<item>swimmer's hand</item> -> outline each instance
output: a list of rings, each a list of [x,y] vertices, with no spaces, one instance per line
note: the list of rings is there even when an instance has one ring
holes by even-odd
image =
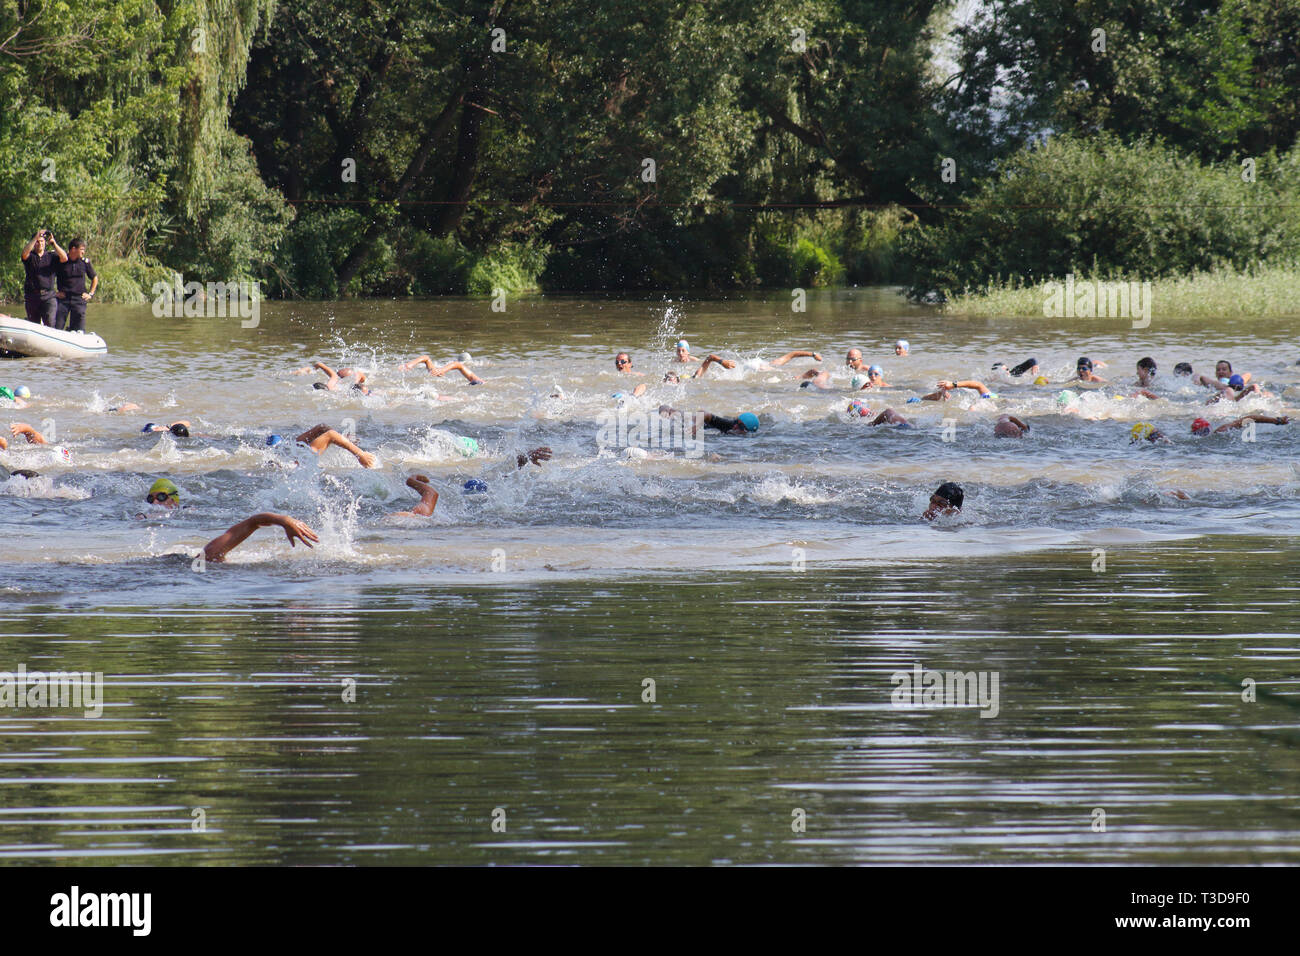
[[[956,386],[955,382],[947,380],[941,380],[937,382],[937,387],[944,390],[953,390]]]
[[[301,540],[309,549],[313,547],[313,542],[319,542],[319,538],[308,526],[294,518],[283,515],[276,515],[277,522],[283,529],[291,547],[296,547],[296,540]]]
[[[517,464],[519,468],[523,467],[530,461],[535,465],[540,466],[543,461],[549,461],[553,456],[553,451],[548,447],[544,446],[540,446],[524,454],[517,455]]]
[[[369,452],[359,451],[356,456],[360,464],[365,468],[372,469],[376,467],[377,459],[375,455]]]
[[[15,423],[11,425],[11,433],[15,438],[20,436],[25,437],[29,444],[47,444],[45,437],[30,425],[25,423]]]

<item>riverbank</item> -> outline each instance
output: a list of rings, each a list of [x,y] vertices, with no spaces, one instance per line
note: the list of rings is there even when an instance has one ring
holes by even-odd
[[[1249,273],[1211,272],[1151,281],[1149,300],[1152,317],[1171,316],[1217,318],[1228,316],[1300,316],[1300,264],[1264,266]],[[949,315],[1039,317],[1052,314],[1050,281],[1029,283],[1017,278],[1001,282],[991,282],[982,290],[970,291],[950,299],[941,307]],[[1095,276],[1075,277],[1075,287],[1080,288],[1089,283],[1114,281]],[[1126,281],[1136,281],[1145,287],[1140,277],[1127,277]]]

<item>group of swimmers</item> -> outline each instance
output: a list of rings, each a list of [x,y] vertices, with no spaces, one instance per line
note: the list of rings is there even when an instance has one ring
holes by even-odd
[[[305,523],[286,515],[263,511],[239,522],[208,543],[203,550],[206,561],[218,562],[260,527],[279,526],[293,547],[299,540],[308,547],[320,539]],[[1239,401],[1250,395],[1267,395],[1248,373],[1235,373],[1227,360],[1218,361],[1213,375],[1194,375],[1191,365],[1182,361],[1175,366],[1174,375],[1211,390],[1208,402]],[[689,417],[666,403],[658,408],[663,418],[680,418],[685,432],[702,427],[730,435],[747,436],[757,433],[761,421],[752,411],[728,416],[702,412]],[[352,455],[363,468],[376,468],[376,456],[358,446],[351,438],[321,423],[292,438],[293,445],[317,455],[334,446]],[[313,389],[332,391],[351,389],[368,396],[373,393],[364,370],[343,367],[336,370],[318,360],[292,374],[322,373],[326,380],[313,383]],[[866,363],[860,348],[850,348],[845,358],[851,392],[881,393],[891,387],[880,365]],[[676,342],[672,364],[697,366],[690,375],[668,370],[662,382],[677,385],[685,378],[702,378],[713,365],[733,370],[738,363],[713,353],[701,357],[693,355],[685,339]],[[933,493],[921,517],[928,521],[942,515],[960,513],[965,493],[958,483],[945,481]],[[468,367],[472,357],[464,355],[440,366],[426,354],[398,366],[403,372],[421,366],[436,378],[455,370],[472,386],[486,382]],[[930,393],[906,399],[908,403],[948,401],[958,390],[968,390],[987,400],[997,396],[983,381],[944,379]],[[850,417],[869,419],[868,424],[908,428],[913,424],[891,406],[874,413],[864,398],[854,396],[845,410]],[[427,476],[414,473],[405,482],[420,498],[410,510],[393,513],[395,517],[430,517],[439,499]],[[1216,427],[1200,416],[1191,423],[1192,434],[1201,436],[1242,428],[1248,422],[1287,425],[1290,418],[1250,413]],[[1033,356],[1011,368],[999,361],[991,369],[1002,380],[1012,382],[1033,375],[1033,385],[1051,385]],[[1157,364],[1149,355],[1136,362],[1136,379],[1129,397],[1156,399]],[[150,488],[145,501],[151,506],[172,509],[180,505],[180,491],[170,478],[159,478]],[[1096,373],[1107,363],[1080,356],[1070,382],[1082,385],[1107,385],[1109,381]],[[1002,414],[993,423],[993,435],[999,438],[1022,438],[1031,433],[1031,425],[1014,415]],[[178,438],[193,436],[188,419],[164,423],[147,422],[142,433],[167,432]],[[1169,439],[1151,423],[1139,422],[1131,427],[1131,442],[1169,443]],[[801,374],[798,387],[832,390],[830,371],[814,368]],[[759,366],[770,371],[801,357],[823,362],[820,352],[796,349]],[[540,447],[515,455],[515,466],[540,465],[552,457],[551,448]],[[12,423],[10,434],[31,444],[46,445],[47,439],[29,424]],[[627,351],[619,351],[614,358],[615,372],[621,376],[644,378]],[[0,397],[22,408],[31,397],[30,388],[0,387]],[[613,393],[619,402],[645,395],[649,385],[641,381],[628,392]],[[1063,392],[1057,397],[1065,412],[1078,414],[1073,392]],[[485,482],[473,478],[462,487],[466,495],[487,491]],[[477,441],[464,436],[461,451],[469,457],[478,453]],[[895,356],[904,357],[910,354],[910,343],[901,339],[894,344]],[[0,473],[0,480],[10,476],[36,477],[36,471],[24,469]],[[271,434],[265,444],[274,448],[285,443],[283,436]],[[129,402],[110,411],[139,411],[139,406]],[[0,450],[7,450],[8,442],[0,435]]]

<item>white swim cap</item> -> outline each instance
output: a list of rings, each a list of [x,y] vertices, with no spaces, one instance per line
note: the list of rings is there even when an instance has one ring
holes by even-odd
[[[908,341],[904,339],[899,339],[895,344],[896,349],[901,347],[904,350],[909,350],[910,347]]]
[[[860,389],[870,381],[867,376],[859,373],[853,376],[850,382],[850,387],[854,389]]]

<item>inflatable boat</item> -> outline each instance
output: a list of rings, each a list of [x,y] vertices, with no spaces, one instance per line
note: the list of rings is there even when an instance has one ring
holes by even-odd
[[[107,354],[107,345],[99,335],[88,332],[64,331],[30,322],[23,318],[0,315],[0,350],[22,356],[36,357],[83,358]]]

